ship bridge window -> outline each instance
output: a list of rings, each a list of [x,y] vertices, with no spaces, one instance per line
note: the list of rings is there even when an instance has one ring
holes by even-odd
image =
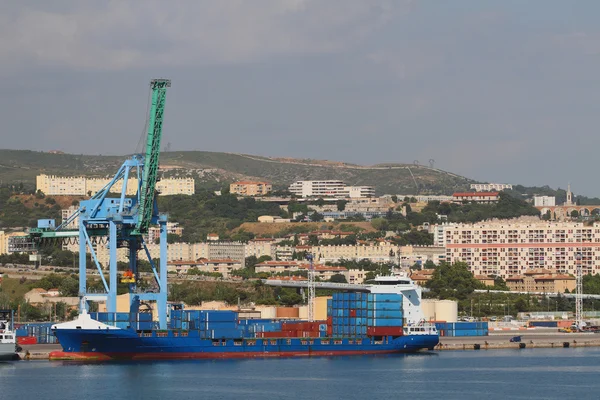
[[[4,339],[4,335],[0,335],[0,340]]]
[[[241,339],[234,339],[234,346],[242,346],[243,342],[243,340]]]

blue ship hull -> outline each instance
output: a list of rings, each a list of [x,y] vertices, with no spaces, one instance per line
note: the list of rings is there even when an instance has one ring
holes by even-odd
[[[427,349],[432,350],[438,343],[439,335],[414,335],[394,337],[390,336],[374,339],[369,337],[339,338],[320,337],[310,338],[255,338],[233,339],[203,339],[197,331],[156,331],[141,333],[127,329],[96,330],[86,329],[58,329],[54,331],[64,350],[50,354],[50,359],[87,360],[136,360],[218,358],[248,358],[351,355],[399,353],[409,353]]]

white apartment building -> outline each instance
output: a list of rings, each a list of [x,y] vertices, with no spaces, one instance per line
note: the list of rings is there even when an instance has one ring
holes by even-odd
[[[375,196],[375,191],[374,187],[368,186],[346,186],[342,180],[324,180],[322,181],[296,181],[289,186],[289,192],[299,197],[316,197],[357,198],[366,198]]]
[[[436,224],[434,225],[430,225],[428,229],[429,233],[433,234],[433,245],[436,246],[444,246],[445,240],[444,230],[447,225],[448,227],[448,224]]]
[[[586,226],[578,222],[549,222],[533,220],[529,221],[495,221],[472,224],[457,224],[444,227],[445,235],[446,258],[448,262],[465,261],[474,275],[498,275],[505,279],[513,275],[520,275],[531,269],[544,268],[558,274],[576,274],[577,262],[577,255],[581,254],[581,266],[584,274],[596,274],[600,272],[600,224],[596,223],[592,226]]]
[[[449,202],[453,200],[453,196],[443,195],[406,195],[400,194],[396,196],[399,202],[402,202],[406,197],[411,198],[415,198],[419,202],[430,202],[434,201],[445,202]],[[391,197],[391,195],[387,195],[384,197]]]
[[[92,195],[102,189],[110,182],[112,178],[87,178],[82,176],[76,177],[65,177],[41,174],[36,177],[36,189],[47,195],[62,195],[85,196]],[[195,182],[193,178],[165,178],[159,180],[155,186],[160,195],[173,195],[180,194],[191,195],[195,193]],[[129,179],[126,191],[127,195],[136,195],[138,184],[137,178],[133,177]],[[122,188],[122,179],[113,186],[111,193],[120,193]]]
[[[343,197],[343,194],[345,186],[343,181],[339,180],[323,180],[319,181],[296,181],[289,186],[289,192],[299,197]]]
[[[342,192],[342,197],[352,198],[370,198],[375,197],[375,191],[374,187],[370,186],[345,186]]]
[[[471,183],[470,188],[476,191],[482,191],[486,192],[493,191],[512,190],[512,184],[490,183],[480,183],[478,184],[472,184]]]
[[[534,206],[537,207],[554,207],[556,202],[556,198],[553,196],[534,196]]]

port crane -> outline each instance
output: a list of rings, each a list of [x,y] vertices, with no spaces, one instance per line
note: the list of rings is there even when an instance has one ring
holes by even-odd
[[[27,236],[13,237],[9,245],[11,251],[34,252],[43,246],[61,244],[69,240],[78,240],[79,248],[79,281],[80,313],[88,306],[87,301],[106,301],[107,312],[116,312],[118,276],[117,269],[117,248],[128,248],[129,270],[124,273],[121,282],[129,284],[130,302],[130,315],[136,315],[142,302],[155,302],[160,329],[166,329],[167,281],[167,215],[159,214],[156,199],[160,146],[167,88],[171,87],[171,81],[167,79],[154,79],[150,81],[151,100],[148,113],[145,154],[135,154],[125,161],[108,184],[89,199],[80,202],[78,210],[56,227],[53,220],[39,220],[37,228],[30,229]],[[140,250],[144,252],[151,266],[157,289],[150,292],[143,292],[138,289],[138,254]],[[160,229],[160,259],[158,269],[142,236],[147,233],[150,225],[158,225]],[[104,293],[89,293],[87,286],[87,265],[86,254],[88,250],[102,282]],[[106,241],[109,249],[108,283],[93,246],[100,241]],[[127,197],[128,184],[133,175],[137,175],[137,194],[132,197]],[[120,196],[111,195],[111,189],[121,181]],[[79,230],[65,229],[78,218],[79,222]]]

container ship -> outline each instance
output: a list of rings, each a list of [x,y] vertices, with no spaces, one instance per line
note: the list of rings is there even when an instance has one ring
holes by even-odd
[[[76,320],[52,326],[52,330],[64,350],[50,353],[50,360],[139,360],[278,357],[354,355],[404,353],[431,350],[438,344],[439,338],[435,325],[423,321],[420,306],[420,289],[409,278],[396,276],[377,277],[368,285],[340,285],[339,289],[356,290],[334,293],[327,305],[327,319],[322,321],[240,319],[235,311],[186,310],[173,304],[169,310],[167,329],[157,329],[150,313],[89,313],[84,310]]]

